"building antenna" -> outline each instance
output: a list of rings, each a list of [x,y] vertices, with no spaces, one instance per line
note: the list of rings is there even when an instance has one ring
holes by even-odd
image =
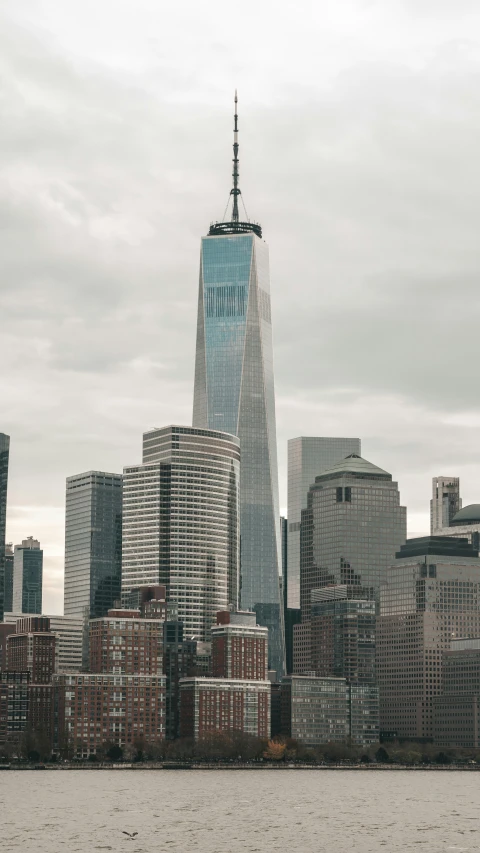
[[[238,223],[239,219],[238,200],[238,196],[242,193],[238,186],[239,178],[239,162],[238,153],[239,149],[238,136],[238,120],[237,105],[238,101],[237,90],[235,90],[234,107],[235,111],[234,116],[234,136],[233,151],[234,155],[233,162],[233,187],[230,194],[233,195],[233,199],[232,222]]]
[[[262,238],[262,230],[260,225],[249,220],[239,185],[239,167],[238,118],[237,108],[238,100],[237,90],[235,90],[234,105],[234,128],[233,157],[233,186],[229,194],[227,203],[222,221],[210,223],[209,236],[216,236],[232,234],[246,234],[252,232],[260,238]],[[245,213],[246,220],[242,222],[239,212],[239,199],[240,195]],[[232,196],[233,198],[231,221],[225,221]]]

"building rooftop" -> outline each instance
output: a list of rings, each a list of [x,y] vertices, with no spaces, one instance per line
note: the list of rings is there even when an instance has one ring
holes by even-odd
[[[396,554],[396,559],[408,559],[414,557],[439,556],[473,558],[478,558],[479,554],[478,550],[473,548],[468,539],[463,538],[440,536],[427,536],[409,539],[407,541]]]
[[[451,524],[453,526],[467,525],[476,523],[480,523],[480,504],[471,504],[459,510],[453,518]]]
[[[327,479],[334,479],[335,476],[340,476],[345,474],[360,478],[373,479],[381,479],[391,481],[392,477],[389,473],[353,452],[320,475],[316,477],[315,482],[321,482]]]

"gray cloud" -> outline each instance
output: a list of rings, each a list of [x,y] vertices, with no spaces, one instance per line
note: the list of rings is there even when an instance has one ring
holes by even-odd
[[[105,37],[101,16],[89,56],[79,30],[77,53],[71,30],[55,37],[38,26],[34,6],[26,7],[32,25],[13,23],[19,9],[11,5],[0,47],[2,133],[0,137],[1,364],[0,393],[3,403],[0,427],[12,435],[9,535],[14,539],[32,533],[46,543],[48,595],[54,606],[60,603],[59,565],[63,545],[62,514],[65,475],[92,468],[115,470],[140,458],[141,431],[157,424],[190,421],[194,357],[199,238],[223,211],[228,195],[231,160],[231,102],[218,75],[223,67],[229,92],[238,84],[241,97],[241,180],[248,212],[263,224],[271,255],[282,501],[285,505],[285,440],[300,433],[362,435],[365,454],[395,474],[417,532],[426,526],[431,475],[460,472],[466,499],[477,500],[479,408],[476,387],[480,263],[478,243],[480,180],[476,162],[480,131],[480,64],[476,29],[449,37],[449,24],[435,19],[435,44],[409,61],[392,17],[391,49],[373,50],[370,30],[348,37],[349,61],[338,20],[327,20],[317,43],[305,26],[306,49],[294,43],[287,63],[281,46],[289,40],[285,21],[275,21],[275,41],[264,41],[268,68],[258,50],[269,19],[263,9],[251,43],[230,48],[221,19],[216,33],[187,31],[181,44],[175,18],[170,45],[143,32],[144,55],[139,48],[138,19],[130,37],[138,53],[100,59],[99,44],[113,48],[120,30]],[[406,15],[429,17],[427,2],[392,6]],[[369,14],[386,33],[377,5],[357,2],[356,15]],[[341,61],[334,67],[333,46],[340,44]]]

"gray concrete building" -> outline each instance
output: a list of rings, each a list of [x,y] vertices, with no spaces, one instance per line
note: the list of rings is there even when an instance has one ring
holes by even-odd
[[[380,690],[380,728],[407,738],[434,737],[433,710],[436,698],[442,692],[442,657],[455,637],[466,638],[480,636],[480,560],[477,551],[464,539],[435,536],[409,540],[399,551],[384,577],[380,599],[380,614],[377,618],[376,637],[377,652],[376,659],[377,678]]]
[[[345,678],[322,678],[311,675],[290,675],[281,680],[281,729],[283,734],[298,740],[306,746],[315,746],[333,742],[346,742],[350,733],[350,711],[349,688]]]
[[[238,438],[227,433],[190,427],[169,426],[144,433],[143,441],[143,463],[124,469],[122,587],[123,598],[134,588],[147,584],[165,584],[168,600],[178,603],[178,619],[183,622],[185,639],[208,641],[218,611],[238,607],[240,542],[239,509],[240,444]]]
[[[84,473],[68,477],[66,483],[65,566],[64,615],[82,617],[86,614],[92,619],[106,614],[120,596],[122,539],[122,475],[96,471]]]
[[[308,437],[302,436],[288,440],[288,570],[284,577],[284,585],[286,592],[286,606],[290,609],[300,609],[300,531],[302,510],[307,508],[309,488],[315,482],[315,478],[326,471],[352,453],[361,455],[361,440],[357,438],[329,437]]]

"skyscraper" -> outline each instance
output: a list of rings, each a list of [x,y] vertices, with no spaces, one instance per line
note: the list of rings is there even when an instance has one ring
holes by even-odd
[[[64,607],[65,615],[84,616],[87,611],[90,618],[103,617],[120,596],[122,537],[122,478],[119,474],[92,471],[68,477],[66,484],[65,570]]]
[[[442,653],[449,649],[453,638],[478,638],[480,634],[480,560],[477,551],[466,539],[432,536],[408,540],[397,553],[383,580],[376,634],[377,677],[380,689],[380,727],[406,738],[429,737],[434,735],[434,700],[442,693]]]
[[[287,591],[287,608],[300,609],[300,530],[302,509],[306,509],[309,489],[316,477],[352,453],[361,454],[361,442],[359,438],[328,437],[302,437],[291,438],[288,443],[288,575],[283,581]]]
[[[231,220],[213,223],[207,236],[202,238],[200,268],[193,418],[194,427],[223,430],[239,437],[242,457],[240,484],[241,570],[241,607],[256,610],[258,623],[269,628],[269,665],[280,675],[284,670],[285,659],[281,597],[279,579],[281,560],[273,357],[268,250],[259,225],[239,217],[238,133],[237,100],[235,95],[234,158]]]
[[[458,477],[449,477],[439,476],[432,479],[432,498],[430,503],[431,527],[430,531],[432,535],[436,535],[437,531],[450,526],[454,517],[462,507],[462,501],[460,495],[460,481]]]
[[[5,548],[5,558],[4,603],[4,614],[13,610],[13,573],[14,555],[12,543],[6,543]]]
[[[15,545],[14,554],[13,587],[13,612],[24,614],[41,614],[42,610],[43,555],[39,541],[30,536],[19,545]]]
[[[406,509],[400,505],[400,497],[397,484],[389,473],[355,454],[352,454],[316,478],[308,494],[308,508],[302,511],[301,544],[301,600],[302,622],[309,621],[312,598],[312,590],[334,584],[363,587],[362,598],[379,600],[381,581],[399,548],[406,541]]]
[[[4,608],[5,568],[5,544],[6,522],[7,496],[8,473],[9,457],[9,449],[10,439],[8,435],[0,433],[0,621],[3,621]]]
[[[178,619],[183,622],[186,639],[209,640],[211,627],[215,624],[217,611],[237,606],[239,577],[239,527],[238,506],[240,451],[238,438],[222,432],[178,426],[170,426],[145,432],[143,440],[143,464],[124,469],[122,591],[125,601],[133,588],[150,584],[165,584],[168,601],[178,603]]]

